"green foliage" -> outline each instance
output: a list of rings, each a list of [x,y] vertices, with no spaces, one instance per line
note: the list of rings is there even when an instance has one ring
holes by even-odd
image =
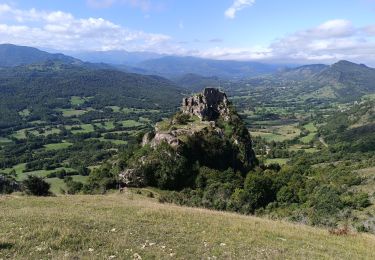
[[[356,209],[360,209],[365,208],[371,205],[369,198],[369,195],[366,193],[356,193],[354,194],[351,192],[342,197],[342,200],[345,206],[351,208]]]
[[[80,192],[83,188],[84,187],[83,183],[75,181],[74,181],[72,177],[69,176],[64,178],[64,183],[65,183],[67,188],[66,193],[69,194],[76,194]]]
[[[266,174],[262,173],[256,173],[250,172],[246,177],[244,184],[244,190],[247,195],[247,200],[249,204],[250,209],[253,210],[264,207],[276,199],[276,192],[275,192],[272,178]]]
[[[338,213],[340,209],[342,209],[344,205],[340,198],[340,194],[338,190],[329,185],[320,186],[315,188],[309,199],[309,204],[311,208],[310,216],[312,224],[317,224],[334,225],[336,222],[335,218],[336,218]]]
[[[180,111],[178,112],[177,112],[173,118],[176,123],[180,125],[186,125],[189,121],[190,120],[190,116],[189,114],[183,113]]]
[[[11,193],[20,189],[20,185],[19,184],[16,180],[15,178],[15,174],[10,174],[0,173],[0,194],[7,194]]]
[[[82,186],[84,192],[87,193],[103,193],[107,191],[109,189],[113,189],[117,187],[117,173],[115,169],[109,164],[105,164],[100,167],[95,169],[91,172],[89,176],[87,186],[86,184],[83,188]]]
[[[145,179],[146,185],[155,186],[162,189],[179,190],[190,186],[195,177],[195,172],[192,165],[189,164],[185,157],[182,156],[175,150],[166,143],[161,143],[155,150],[145,147],[139,150],[132,159],[137,163],[137,158],[141,158],[145,154],[147,154],[146,160],[140,168]]]
[[[26,193],[30,195],[41,196],[46,196],[50,194],[49,190],[50,188],[50,184],[45,181],[44,180],[43,178],[36,176],[32,175],[28,175],[26,179],[22,182],[23,188]]]

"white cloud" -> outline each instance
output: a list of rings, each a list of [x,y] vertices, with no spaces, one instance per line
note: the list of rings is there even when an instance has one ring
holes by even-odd
[[[293,62],[306,63],[318,61],[319,62],[334,62],[341,59],[346,59],[361,62],[374,63],[375,59],[375,40],[363,36],[371,32],[371,27],[361,28],[354,27],[350,21],[338,19],[325,22],[313,28],[293,33],[275,41],[269,46],[272,51],[272,59],[288,62]]]
[[[192,53],[195,55],[205,58],[210,58],[226,60],[261,60],[270,58],[271,53],[271,49],[260,46],[253,46],[255,47],[243,48],[234,48],[218,47],[212,48],[202,51],[198,50]]]
[[[271,44],[263,46],[250,46],[246,48],[233,48],[225,47],[221,48],[217,47],[201,50],[192,51],[192,54],[207,58],[222,59],[253,60],[286,63],[299,63],[303,64],[318,63],[332,63],[342,59],[345,59],[360,63],[364,63],[375,66],[375,28],[375,24],[364,27],[356,27],[348,20],[337,19],[327,21],[315,27],[293,33],[278,39],[274,40]]]
[[[245,8],[246,7],[252,6],[255,2],[255,0],[234,0],[233,4],[224,12],[226,13],[224,13],[227,18],[234,19],[236,15],[237,12]]]
[[[161,51],[165,48],[168,50],[173,50],[170,36],[162,34],[148,33],[142,31],[129,29],[102,18],[92,18],[80,19],[73,16],[72,14],[59,11],[47,12],[34,9],[24,10],[12,8],[11,6],[2,4],[0,7],[0,42],[34,46],[62,50],[100,50],[125,49],[130,51],[135,50]]]

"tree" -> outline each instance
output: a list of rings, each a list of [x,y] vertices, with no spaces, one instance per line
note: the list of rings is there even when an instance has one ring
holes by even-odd
[[[22,182],[25,192],[30,195],[41,196],[45,196],[50,195],[49,188],[50,190],[50,184],[44,181],[44,179],[40,177],[33,175],[28,175],[27,179],[26,179]]]
[[[248,200],[253,210],[261,207],[265,207],[269,203],[276,199],[276,194],[273,188],[273,182],[271,178],[261,173],[254,173],[250,172],[246,177],[244,184],[244,189],[246,193],[247,191],[248,196]]]
[[[11,174],[6,174],[0,173],[0,194],[8,194],[18,190],[19,189],[19,185],[18,183]]]

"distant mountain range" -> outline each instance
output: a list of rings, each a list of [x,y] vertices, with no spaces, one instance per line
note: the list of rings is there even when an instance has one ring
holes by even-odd
[[[156,75],[168,78],[173,81],[179,86],[192,91],[199,91],[206,86],[220,86],[222,82],[230,80],[251,79],[258,85],[270,85],[270,81],[287,87],[295,82],[300,82],[301,89],[300,94],[306,94],[319,99],[319,95],[331,99],[354,100],[361,96],[375,92],[375,69],[362,64],[357,64],[347,61],[340,61],[332,65],[314,64],[291,68],[279,65],[266,64],[254,62],[214,60],[191,57],[164,56],[159,54],[143,52],[134,53],[121,51],[103,52],[91,52],[76,54],[85,61],[62,54],[53,54],[30,47],[7,44],[1,44],[0,49],[0,67],[11,67],[41,63],[50,61],[82,67],[87,69],[110,70],[116,70],[131,73],[150,75]],[[86,61],[99,62],[103,63],[91,63]]]
[[[116,51],[92,51],[90,52],[66,52],[70,55],[87,62],[98,63],[104,63],[116,65],[135,66],[139,63],[147,60],[160,58],[166,56],[164,55],[151,52],[138,52]]]
[[[79,65],[91,63],[102,64],[107,64],[111,67],[116,68],[123,71],[141,74],[152,74],[170,78],[180,77],[186,74],[195,74],[207,77],[215,76],[226,79],[245,78],[274,73],[286,66],[280,65],[265,64],[257,62],[249,62],[205,59],[193,57],[185,57],[169,56],[148,52],[134,52],[118,51],[96,52],[70,52],[75,58],[62,54],[53,54],[30,47],[7,44],[2,44],[0,47],[0,67],[8,67],[43,62],[50,60],[58,60],[65,63]]]
[[[137,65],[137,67],[165,77],[174,77],[189,74],[197,74],[206,77],[210,77],[215,76],[228,79],[235,78],[241,78],[252,77],[267,74],[271,74],[276,72],[283,66],[277,65],[273,65],[254,62],[231,61],[227,60],[214,60],[191,57],[184,57],[168,56],[161,58],[143,61]]]

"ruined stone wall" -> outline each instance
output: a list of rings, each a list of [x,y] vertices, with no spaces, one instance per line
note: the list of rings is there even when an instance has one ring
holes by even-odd
[[[183,99],[182,112],[197,116],[202,120],[208,121],[212,121],[216,120],[220,116],[225,116],[228,112],[228,100],[226,94],[215,88],[205,88],[203,92],[199,94]]]

